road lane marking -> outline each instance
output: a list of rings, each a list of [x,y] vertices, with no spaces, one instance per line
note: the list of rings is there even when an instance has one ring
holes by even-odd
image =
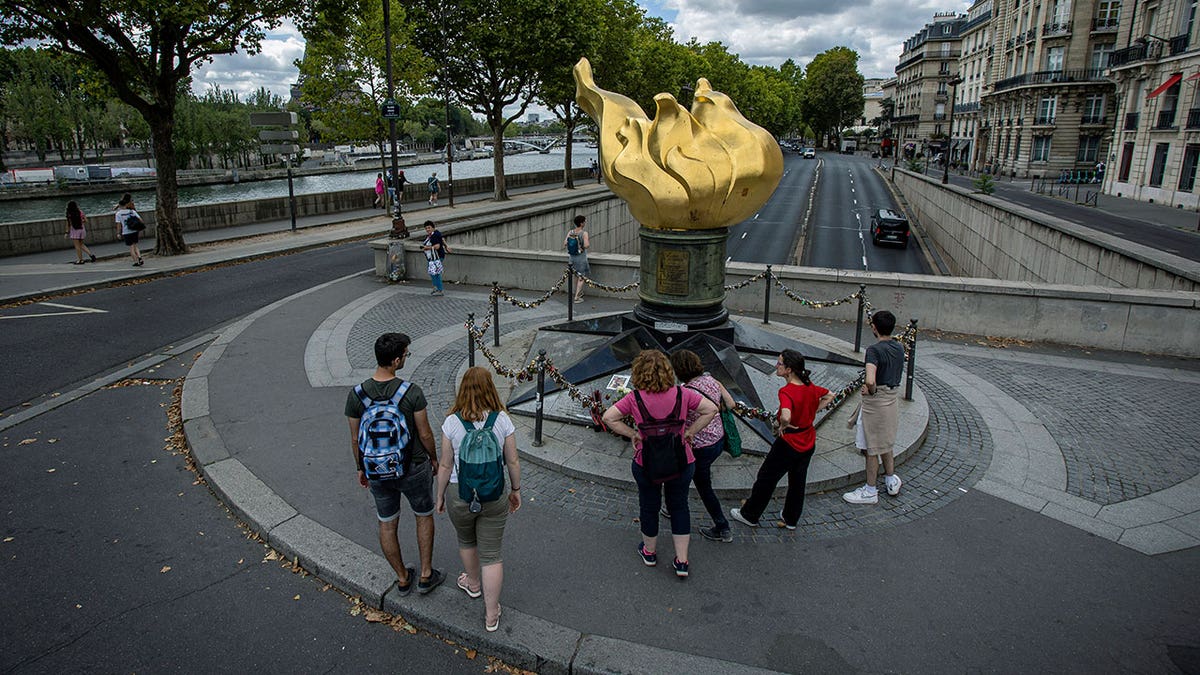
[[[744,239],[747,235],[749,233],[745,232],[744,232],[741,237],[741,239]]]
[[[69,310],[67,311],[0,316],[0,319],[36,318],[94,313],[108,313],[107,310],[93,308],[81,307],[49,302],[36,303],[37,304]]]
[[[867,260],[865,254],[862,258],[862,263],[865,270],[867,267]]]
[[[753,218],[753,220],[757,220],[759,218],[760,214],[761,213],[756,213]]]

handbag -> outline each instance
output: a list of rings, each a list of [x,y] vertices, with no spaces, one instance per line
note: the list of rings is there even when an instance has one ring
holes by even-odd
[[[736,415],[724,405],[724,400],[715,401],[701,390],[690,385],[686,385],[700,394],[718,406],[724,434],[724,451],[734,458],[741,456],[742,452],[742,443],[740,433],[736,425]]]
[[[129,230],[133,232],[139,232],[147,229],[144,223],[136,213],[129,214],[124,222],[124,226]]]

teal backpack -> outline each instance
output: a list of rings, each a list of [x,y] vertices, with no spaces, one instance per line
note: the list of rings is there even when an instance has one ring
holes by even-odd
[[[490,412],[482,428],[476,429],[473,423],[468,422],[460,415],[456,415],[466,431],[466,435],[460,445],[458,455],[457,474],[460,499],[469,503],[472,512],[478,513],[482,502],[490,502],[499,499],[503,494],[504,489],[503,466],[503,451],[492,429],[499,412]]]

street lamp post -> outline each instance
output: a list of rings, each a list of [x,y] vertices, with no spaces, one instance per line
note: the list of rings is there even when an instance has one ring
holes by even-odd
[[[941,184],[947,184],[950,159],[950,155],[953,145],[953,129],[954,109],[956,102],[956,87],[963,82],[962,78],[957,74],[946,83],[951,86],[950,105],[950,110],[948,118],[948,142],[946,150],[943,156],[944,169]]]
[[[390,29],[390,0],[382,0],[385,43],[386,63],[387,96],[389,103],[394,101],[394,88],[392,50],[392,41]],[[398,163],[396,122],[395,116],[389,116],[389,130],[391,150],[392,185],[395,196],[394,201],[394,215],[399,219],[401,212],[401,200]]]
[[[453,166],[453,155],[452,128],[450,118],[450,104],[449,89],[447,85],[445,97],[445,128],[447,137],[446,141],[447,173],[448,202],[450,207],[454,208]]]

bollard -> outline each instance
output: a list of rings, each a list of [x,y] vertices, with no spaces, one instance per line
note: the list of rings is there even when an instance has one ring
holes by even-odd
[[[494,281],[492,289],[492,311],[493,323],[494,347],[501,347],[500,338],[499,305],[498,301],[499,295],[499,289],[498,282]]]
[[[860,284],[860,290],[858,300],[858,312],[856,326],[856,335],[855,339],[854,352],[857,353],[861,350],[861,346],[863,327],[865,288],[865,284]]]
[[[904,400],[911,401],[914,381],[914,371],[916,352],[916,327],[918,320],[914,318],[910,320],[910,325],[913,329],[913,336],[908,355],[907,372]]]
[[[567,296],[568,321],[573,321],[573,309],[575,288],[575,271],[572,263],[568,263]]]
[[[475,352],[474,339],[472,333],[474,326],[474,313],[468,313],[468,362],[470,367],[475,367]]]
[[[542,434],[543,428],[545,381],[545,349],[540,349],[538,353],[537,364],[537,374],[535,417],[534,438],[531,444],[535,447],[541,447],[543,444]]]
[[[772,266],[767,264],[766,269],[764,300],[763,324],[769,324],[770,301],[771,295],[771,288],[773,284],[773,280],[771,270]]]

